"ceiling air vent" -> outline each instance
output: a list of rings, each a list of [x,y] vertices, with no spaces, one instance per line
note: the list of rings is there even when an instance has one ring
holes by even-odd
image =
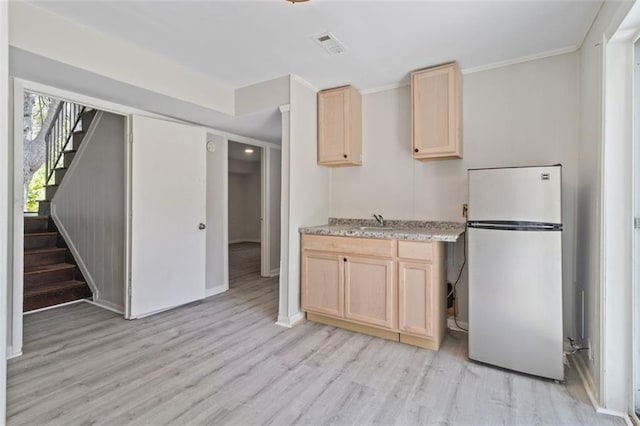
[[[318,44],[330,54],[333,55],[340,54],[346,52],[347,50],[346,46],[337,39],[333,34],[329,32],[325,32],[317,35],[314,38],[317,44]]]

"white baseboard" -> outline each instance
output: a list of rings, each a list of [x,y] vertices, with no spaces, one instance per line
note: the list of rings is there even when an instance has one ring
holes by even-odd
[[[279,315],[277,319],[276,325],[288,328],[291,328],[305,321],[306,319],[304,312],[299,312],[289,317]]]
[[[460,320],[457,321],[459,325],[465,329],[466,330],[464,330],[457,325],[453,316],[449,316],[447,319],[447,328],[451,330],[458,331],[465,333],[468,333],[467,329],[469,329],[468,323]]]
[[[84,301],[88,303],[96,306],[110,311],[121,315],[124,315],[124,311],[123,307],[117,305],[111,302],[98,299],[90,300],[85,299]]]
[[[227,243],[229,244],[244,243],[261,243],[261,240],[259,239],[237,239],[233,240],[231,240]]]
[[[591,374],[582,357],[578,354],[569,356],[569,358],[575,367],[582,382],[584,388],[594,409],[598,413],[623,418],[628,426],[633,426],[631,419],[627,413],[608,409],[601,406],[596,397],[595,387],[595,383]]]
[[[72,301],[63,303],[42,308],[26,312],[23,313],[24,316],[53,309],[65,306],[90,301],[87,299],[80,299]]]
[[[214,287],[205,289],[205,298],[212,297],[212,296],[226,292],[228,289],[228,287],[224,285],[220,285]]]
[[[270,271],[270,277],[274,277],[279,275],[280,273],[280,269],[278,268],[276,269],[274,269]]]
[[[13,351],[12,347],[7,347],[7,360],[17,358],[23,355],[23,353],[22,351],[15,353],[13,353]]]

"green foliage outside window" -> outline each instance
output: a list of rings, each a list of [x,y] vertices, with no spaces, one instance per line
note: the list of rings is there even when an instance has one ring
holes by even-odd
[[[45,197],[45,167],[44,165],[38,169],[33,176],[32,180],[30,181],[27,193],[26,208],[27,212],[38,212],[38,200],[43,200]]]

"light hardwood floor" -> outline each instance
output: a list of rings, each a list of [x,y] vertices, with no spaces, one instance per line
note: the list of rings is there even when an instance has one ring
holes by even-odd
[[[129,322],[114,313],[83,303],[25,316],[25,355],[9,362],[8,405],[9,425],[140,424],[235,424],[488,424],[524,425],[535,424],[624,424],[621,419],[596,414],[589,404],[574,370],[569,368],[567,384],[559,384],[468,362],[466,335],[450,332],[439,353],[308,322],[289,330],[274,325],[277,309],[277,279],[259,279],[255,248],[238,246],[231,251],[231,288],[228,293],[145,319]]]

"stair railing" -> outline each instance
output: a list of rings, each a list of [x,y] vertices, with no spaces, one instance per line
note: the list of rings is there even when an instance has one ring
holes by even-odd
[[[53,176],[62,156],[73,136],[81,121],[82,114],[86,109],[84,106],[68,102],[61,101],[54,112],[55,116],[45,134],[45,150],[46,154],[45,167],[45,181],[47,185]]]

